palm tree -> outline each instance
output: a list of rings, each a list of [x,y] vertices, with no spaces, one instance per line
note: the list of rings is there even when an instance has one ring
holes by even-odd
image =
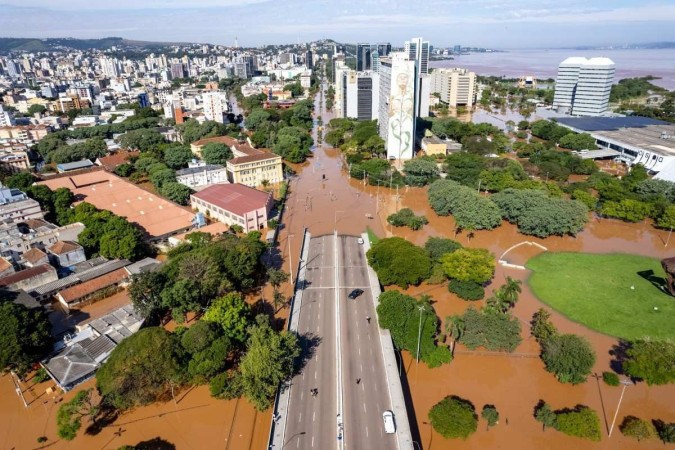
[[[462,336],[465,330],[465,324],[461,316],[450,316],[446,318],[444,326],[445,332],[446,337],[450,337],[452,341],[451,346],[451,351],[454,357],[454,351],[456,343]]]
[[[521,280],[516,280],[508,276],[507,276],[506,280],[506,284],[501,287],[500,290],[501,297],[503,302],[507,303],[510,307],[514,307],[518,300],[519,295],[522,291],[521,286]]]

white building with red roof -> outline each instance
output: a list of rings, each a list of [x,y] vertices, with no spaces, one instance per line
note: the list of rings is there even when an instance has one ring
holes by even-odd
[[[211,218],[230,225],[239,225],[247,232],[265,228],[273,206],[273,198],[271,193],[261,191],[239,184],[220,184],[210,186],[197,193],[191,195],[191,207]]]

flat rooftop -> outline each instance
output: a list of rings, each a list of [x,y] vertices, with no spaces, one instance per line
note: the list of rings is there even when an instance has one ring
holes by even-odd
[[[194,215],[189,208],[182,207],[143,189],[113,174],[100,170],[68,176],[62,176],[39,182],[53,190],[64,187],[69,189],[75,194],[77,201],[85,201],[100,209],[106,209],[136,224],[145,230],[150,238],[157,238],[184,230],[191,227]]]
[[[632,116],[630,117],[599,117],[577,118],[556,118],[559,123],[577,132],[587,132],[597,139],[614,142],[624,147],[640,149],[662,155],[675,156],[675,124],[649,118]]]

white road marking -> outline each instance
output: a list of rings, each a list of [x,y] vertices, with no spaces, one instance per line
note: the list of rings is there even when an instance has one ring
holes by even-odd
[[[300,411],[299,418],[299,423],[302,422],[302,414]]]
[[[314,436],[312,437],[311,446],[314,447]]]
[[[359,346],[358,351],[359,355],[361,355],[361,349]]]
[[[315,379],[317,379],[317,372],[315,372]]]
[[[363,403],[363,404],[364,413],[368,412],[366,410],[366,405],[367,404]]]
[[[297,439],[296,449],[297,448],[299,448],[300,440],[301,439]]]
[[[313,413],[313,422],[315,422],[315,410]]]
[[[300,399],[302,402],[304,395],[304,391],[301,391],[300,393],[301,397]]]
[[[367,426],[365,427],[366,433],[367,438],[369,436],[368,427]]]

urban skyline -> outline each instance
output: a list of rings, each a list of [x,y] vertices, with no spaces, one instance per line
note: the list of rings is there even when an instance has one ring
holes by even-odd
[[[75,0],[61,4],[39,0],[4,0],[0,5],[0,28],[5,36],[20,37],[61,37],[89,38],[116,35],[132,39],[152,41],[187,41],[231,45],[237,40],[241,46],[254,46],[278,42],[304,42],[329,37],[340,41],[402,41],[410,36],[423,35],[437,46],[465,43],[477,46],[508,48],[533,48],[663,41],[675,39],[675,5],[663,0],[641,3],[634,0],[622,0],[609,5],[597,0],[586,1],[572,0],[563,5],[547,0],[542,1],[520,0],[510,3],[507,11],[495,0],[473,0],[469,2],[454,0],[436,0],[422,5],[396,1],[367,0],[362,2],[346,1],[339,4],[327,1],[320,2],[251,0],[233,1],[196,0],[187,7],[173,0],[146,2],[117,1],[113,6]],[[153,28],[146,27],[147,20],[152,20]]]

